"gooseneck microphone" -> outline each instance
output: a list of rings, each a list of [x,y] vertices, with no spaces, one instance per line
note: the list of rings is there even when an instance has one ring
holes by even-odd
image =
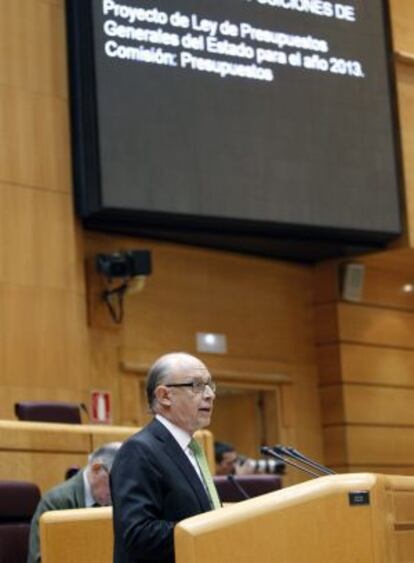
[[[90,415],[87,407],[85,403],[84,402],[80,402],[82,403],[79,403],[80,409],[85,413],[87,417],[88,423],[90,423],[91,419],[90,420]]]
[[[250,499],[251,497],[241,485],[232,474],[228,474],[227,477],[228,481],[235,487],[240,494],[244,500]]]
[[[304,467],[304,466],[294,462],[276,452],[271,448],[264,446],[260,448],[261,453],[282,461],[298,469],[315,477],[320,477],[320,474],[315,472],[312,470]]]
[[[281,445],[276,445],[273,449],[277,453],[288,456],[317,470],[326,475],[334,474],[336,472],[327,467],[306,456],[293,447],[288,447]]]

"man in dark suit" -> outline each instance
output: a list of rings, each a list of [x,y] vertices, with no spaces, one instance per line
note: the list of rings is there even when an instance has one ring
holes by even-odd
[[[172,353],[158,359],[148,373],[146,390],[149,406],[155,417],[152,422],[125,442],[116,456],[110,476],[113,507],[114,532],[115,538],[114,563],[138,563],[153,562],[174,563],[173,533],[175,524],[185,518],[220,507],[220,503],[202,452],[192,438],[193,432],[209,425],[215,396],[215,386],[205,365],[195,357],[182,353]]]
[[[39,520],[42,514],[47,511],[82,508],[96,506],[106,506],[111,504],[109,481],[109,474],[115,455],[121,446],[121,442],[112,442],[96,449],[89,457],[88,464],[85,468],[81,469],[70,479],[58,485],[45,493],[38,505],[31,522],[28,559],[26,563],[41,563],[39,536]]]

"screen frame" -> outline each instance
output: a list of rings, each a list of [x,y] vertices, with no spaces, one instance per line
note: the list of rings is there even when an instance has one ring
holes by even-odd
[[[94,37],[92,0],[66,0],[70,99],[72,158],[75,204],[77,212],[86,229],[166,240],[259,255],[278,257],[304,262],[310,262],[342,255],[350,255],[382,248],[389,242],[402,234],[402,228],[396,232],[336,228],[217,217],[104,207],[101,192],[101,168],[99,138],[99,122],[97,113],[96,76],[94,57]],[[393,56],[390,9],[386,0],[381,0],[387,58],[386,62],[390,109],[392,120],[394,159],[397,173],[399,216],[402,225],[404,207],[404,182],[395,70]]]

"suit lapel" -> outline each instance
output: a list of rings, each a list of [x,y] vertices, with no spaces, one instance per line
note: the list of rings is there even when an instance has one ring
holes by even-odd
[[[200,503],[202,509],[204,512],[212,509],[209,499],[202,483],[193,466],[184,452],[178,443],[172,435],[158,420],[154,419],[150,425],[150,429],[154,436],[161,442],[162,442],[163,450],[169,457],[186,479],[192,488]]]

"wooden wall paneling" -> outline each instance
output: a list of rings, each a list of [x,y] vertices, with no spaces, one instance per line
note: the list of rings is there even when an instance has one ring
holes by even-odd
[[[349,465],[363,465],[367,464],[386,465],[394,465],[398,466],[405,465],[414,466],[414,448],[410,447],[414,442],[414,428],[410,427],[387,426],[381,427],[375,426],[349,425],[346,430],[347,434],[348,460]]]
[[[294,356],[302,342],[309,342],[309,330],[306,314],[307,284],[311,282],[307,269],[287,267],[291,277],[286,278],[287,274],[279,264],[272,265],[270,261],[234,256],[225,253],[189,250],[170,245],[153,245],[154,275],[150,278],[144,291],[128,304],[129,321],[125,331],[125,347],[135,347],[138,339],[143,349],[154,350],[154,343],[158,343],[160,353],[172,348],[195,352],[195,333],[199,331],[224,333],[232,336],[228,343],[230,356],[250,357],[258,360],[277,359],[281,361]],[[291,337],[296,332],[297,350]],[[145,324],[138,322],[143,316],[146,320]]]
[[[259,450],[261,443],[261,431],[260,416],[258,410],[258,401],[259,397],[258,392],[228,392],[216,397],[212,422],[209,428],[212,432],[215,440],[224,441],[233,444],[239,453],[250,457],[257,458],[261,457]]]
[[[327,464],[341,470],[375,470],[388,467],[394,474],[400,470],[412,471],[412,461],[407,453],[414,429],[412,412],[413,373],[413,296],[401,293],[402,284],[411,281],[412,274],[411,257],[397,250],[395,264],[387,255],[358,258],[365,263],[366,273],[362,303],[354,304],[341,301],[331,302],[332,289],[326,279],[321,285],[326,291],[326,304],[323,295],[319,294],[316,310],[316,323],[323,323],[322,329],[317,328],[318,358],[320,373],[322,416],[324,428],[324,442]],[[324,271],[319,267],[315,280],[316,284],[322,275],[336,277],[335,268],[329,263]],[[392,440],[393,444],[392,452],[386,446]],[[335,326],[335,313],[338,321]]]
[[[351,383],[362,383],[376,385],[390,385],[396,387],[414,387],[414,350],[407,349],[347,344],[340,345],[341,361],[341,372],[343,381]]]
[[[141,426],[145,424],[142,414],[143,397],[141,396],[142,390],[140,380],[135,376],[131,374],[124,374],[121,376],[120,389],[120,401],[119,405],[120,411],[118,418],[125,424],[135,424]]]
[[[246,356],[232,356],[228,354],[214,354],[198,353],[194,351],[189,353],[195,353],[206,365],[214,378],[220,381],[220,385],[242,385],[253,381],[255,388],[265,389],[280,384],[290,384],[292,380],[292,366],[283,361],[268,359],[264,360]],[[125,373],[134,373],[145,379],[147,373],[152,364],[158,357],[156,348],[141,348],[122,346],[119,351],[120,365]]]
[[[54,452],[59,451],[67,452],[72,451],[80,453],[86,453],[90,452],[91,441],[87,430],[78,425],[55,424],[14,421],[0,420],[0,448],[4,450],[13,450],[50,451]]]
[[[319,381],[321,385],[337,384],[343,379],[343,360],[341,354],[342,347],[336,344],[332,344],[330,345],[319,345],[317,348],[317,353],[319,372]]]
[[[65,472],[71,465],[77,465],[81,467],[87,463],[87,453],[72,452],[68,453],[56,452],[12,452],[0,450],[0,478],[7,480],[26,480],[35,482],[40,488],[43,493],[64,480]]]
[[[314,303],[317,305],[332,303],[336,302],[340,297],[339,292],[338,269],[338,261],[326,261],[315,265],[313,272],[314,296]]]
[[[412,255],[408,251],[396,250],[351,258],[344,260],[339,260],[318,264],[315,268],[314,278],[315,290],[315,305],[322,305],[333,304],[342,300],[339,289],[340,284],[339,280],[340,276],[341,265],[350,262],[362,263],[365,268],[361,303],[408,310],[414,308],[414,294],[401,291],[403,285],[414,279],[414,273]]]
[[[413,279],[413,273],[405,271],[395,271],[389,270],[384,267],[383,269],[376,268],[367,263],[365,269],[362,300],[364,305],[370,304],[397,309],[401,309],[409,311],[414,309],[414,293],[406,293],[402,291],[403,285],[409,282]]]
[[[121,397],[123,393],[123,380],[119,370],[119,361],[118,350],[120,341],[118,332],[110,333],[107,330],[101,331],[94,329],[89,329],[88,350],[88,391],[96,390],[107,391],[111,392],[112,406],[112,424],[140,424],[137,420],[129,416],[130,412],[126,410],[124,418],[124,405]],[[88,402],[90,398],[88,394]]]
[[[1,14],[0,31],[2,39],[0,46],[0,84],[7,84],[13,87],[52,95],[67,98],[66,50],[62,42],[65,32],[64,1],[48,2],[40,0],[31,1],[23,0],[2,0],[0,4]]]
[[[14,398],[12,402],[0,405],[0,416],[6,418],[12,417],[13,402],[19,400],[38,399],[72,400],[76,397],[79,402],[84,400],[83,390],[88,388],[86,377],[88,373],[88,343],[84,320],[84,298],[75,294],[51,288],[39,288],[12,286],[0,284],[0,302],[2,306],[2,366],[2,384]]]
[[[105,443],[112,441],[122,441],[138,431],[138,427],[62,424],[0,420],[0,479],[25,479],[37,482],[43,490],[63,481],[65,470],[72,465],[84,466],[87,462],[87,457],[90,452]]]
[[[367,424],[380,426],[384,425],[395,426],[407,426],[412,427],[414,433],[414,388],[403,388],[356,385],[348,384],[343,386],[343,395],[345,406],[345,410],[346,420],[348,424]],[[377,432],[381,433],[380,427]]]
[[[43,492],[64,479],[65,470],[71,465],[84,465],[87,460],[87,456],[91,449],[91,437],[86,433],[79,432],[78,428],[70,425],[55,425],[36,423],[30,423],[10,421],[0,421],[0,479],[16,479],[33,481],[37,483]]]
[[[323,452],[322,443],[320,439],[321,425],[321,418],[320,411],[314,411],[314,404],[320,402],[318,383],[318,376],[316,367],[308,365],[298,365],[294,371],[295,375],[294,383],[290,386],[286,385],[281,386],[282,398],[291,400],[285,402],[283,411],[284,419],[288,421],[287,425],[289,430],[286,438],[289,444],[295,444],[301,450],[323,462]],[[289,412],[289,418],[285,415]]]
[[[328,304],[317,306],[315,308],[315,338],[316,344],[333,344],[337,342],[339,337],[338,315],[337,304]]]
[[[70,196],[39,190],[32,190],[16,185],[0,183],[0,281],[21,286],[53,287],[84,294],[84,282],[83,263],[79,256],[79,242],[74,223],[73,206]]]
[[[70,193],[70,185],[71,177],[69,153],[70,149],[69,139],[68,104],[66,100],[29,92],[0,85],[0,181],[15,183],[38,188],[44,188],[59,192]]]
[[[323,428],[323,434],[324,456],[325,464],[330,467],[346,466],[348,462],[348,453],[347,430],[345,425],[338,425],[334,426],[327,426]]]
[[[288,426],[281,413],[282,407],[282,400],[281,396],[284,392],[286,387],[291,387],[282,385],[274,391],[261,391],[261,399],[263,406],[263,425],[262,429],[263,445],[272,445],[286,442],[286,427]]]
[[[410,349],[414,348],[414,341],[412,336],[414,332],[414,313],[405,311],[367,307],[345,303],[338,304],[338,312],[340,331],[342,341],[364,344],[400,348],[406,348]]]
[[[390,10],[391,10],[393,35],[394,49],[414,54],[414,7],[411,0],[389,0]]]
[[[344,402],[345,400],[343,386],[342,384],[336,384],[323,387],[320,389],[322,420],[324,425],[341,424],[345,424],[347,420]]]
[[[140,430],[140,427],[136,426],[124,426],[88,425],[88,431],[91,437],[91,451],[92,451],[110,442],[122,442]]]
[[[387,387],[372,385],[368,386],[360,385],[344,384],[342,385],[328,386],[321,389],[323,419],[324,425],[339,424],[367,424],[381,426],[385,425],[398,426],[414,426],[414,412],[412,408],[414,397],[414,389]]]

